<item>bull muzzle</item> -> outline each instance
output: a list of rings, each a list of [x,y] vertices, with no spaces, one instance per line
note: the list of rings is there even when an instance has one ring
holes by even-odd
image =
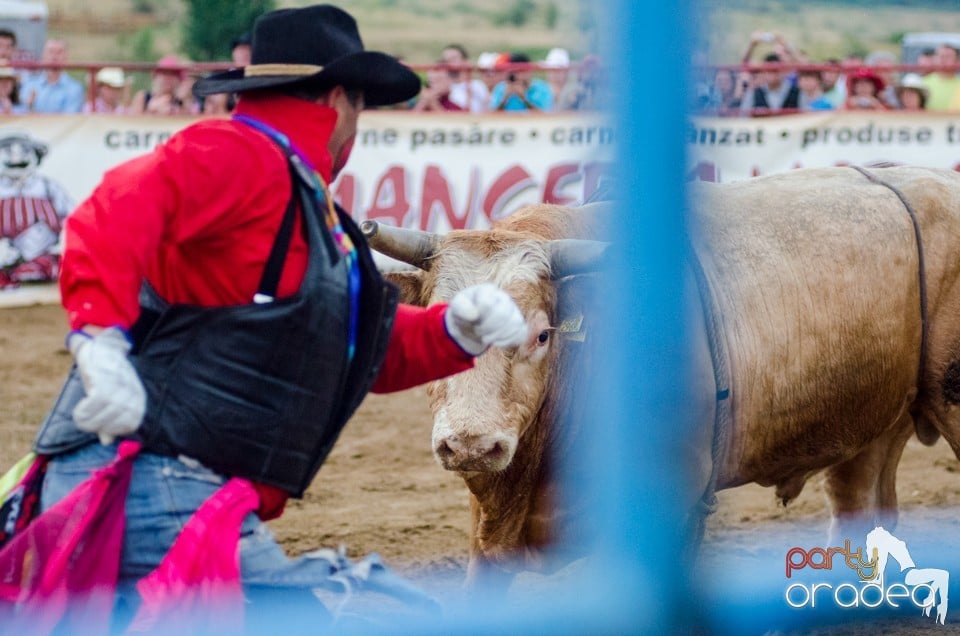
[[[473,435],[453,433],[434,439],[434,454],[444,469],[459,472],[498,472],[504,470],[512,460],[516,445],[516,440],[502,433]]]

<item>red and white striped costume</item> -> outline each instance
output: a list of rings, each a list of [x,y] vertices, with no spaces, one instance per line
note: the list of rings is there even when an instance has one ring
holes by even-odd
[[[64,220],[74,205],[64,189],[52,180],[44,176],[35,173],[20,179],[0,174],[0,238],[12,239],[36,223],[44,223],[56,234],[60,234]],[[56,280],[59,270],[59,255],[47,252],[27,262],[18,264],[4,271],[5,276],[0,276],[0,287],[27,281],[47,281]]]

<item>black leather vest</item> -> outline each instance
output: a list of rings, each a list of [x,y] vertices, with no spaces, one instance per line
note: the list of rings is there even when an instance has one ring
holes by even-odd
[[[337,249],[317,207],[313,188],[291,163],[294,198],[298,200],[310,256],[301,289],[291,297],[239,306],[209,307],[164,304],[148,287],[141,296],[142,316],[132,331],[135,343],[131,358],[147,391],[147,412],[138,434],[148,452],[192,457],[218,472],[276,486],[300,498],[323,463],[344,426],[371,387],[379,371],[392,329],[397,303],[397,290],[380,276],[362,234],[347,214],[337,207],[342,226],[357,248],[361,275],[355,354],[348,363],[349,294],[346,261]],[[53,410],[38,435],[34,450],[51,455],[96,441],[95,436],[77,430],[70,414],[84,392],[74,367]],[[273,251],[285,257],[289,237],[279,236]],[[263,278],[279,280],[279,271],[268,267]],[[287,215],[298,210],[292,200]]]

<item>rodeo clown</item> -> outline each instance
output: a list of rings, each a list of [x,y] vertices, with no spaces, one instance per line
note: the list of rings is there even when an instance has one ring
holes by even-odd
[[[508,295],[490,284],[464,289],[446,303],[423,309],[397,304],[397,290],[381,278],[355,222],[332,202],[328,187],[349,158],[362,109],[411,99],[421,88],[417,75],[387,54],[364,50],[354,19],[339,8],[326,5],[268,12],[254,24],[251,65],[204,78],[195,85],[196,96],[235,91],[240,97],[232,120],[207,119],[189,126],[151,153],[113,168],[67,221],[60,287],[71,330],[66,343],[76,362],[55,407],[37,436],[35,451],[51,455],[41,495],[41,508],[48,508],[117,455],[117,440],[132,437],[142,442],[126,500],[127,516],[118,582],[118,608],[135,609],[139,600],[132,584],[158,566],[190,516],[232,476],[250,480],[258,493],[260,507],[243,522],[240,547],[241,578],[255,616],[258,590],[281,588],[319,606],[309,589],[325,585],[338,566],[321,558],[288,559],[262,521],[280,516],[288,497],[302,497],[344,426],[368,391],[396,391],[468,369],[489,346],[514,347],[527,340],[525,319]]]
[[[39,282],[56,280],[59,270],[58,244],[63,222],[73,207],[73,202],[65,190],[55,181],[38,173],[37,169],[48,151],[47,145],[33,138],[25,132],[16,131],[0,136],[0,289],[15,287],[22,282]]]

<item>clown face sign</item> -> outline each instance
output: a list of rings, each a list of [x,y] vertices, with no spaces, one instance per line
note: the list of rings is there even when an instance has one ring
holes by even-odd
[[[21,283],[55,281],[59,270],[59,258],[57,247],[64,220],[73,207],[73,202],[62,186],[39,173],[38,169],[48,149],[46,144],[21,131],[0,132],[0,289],[17,286]]]

